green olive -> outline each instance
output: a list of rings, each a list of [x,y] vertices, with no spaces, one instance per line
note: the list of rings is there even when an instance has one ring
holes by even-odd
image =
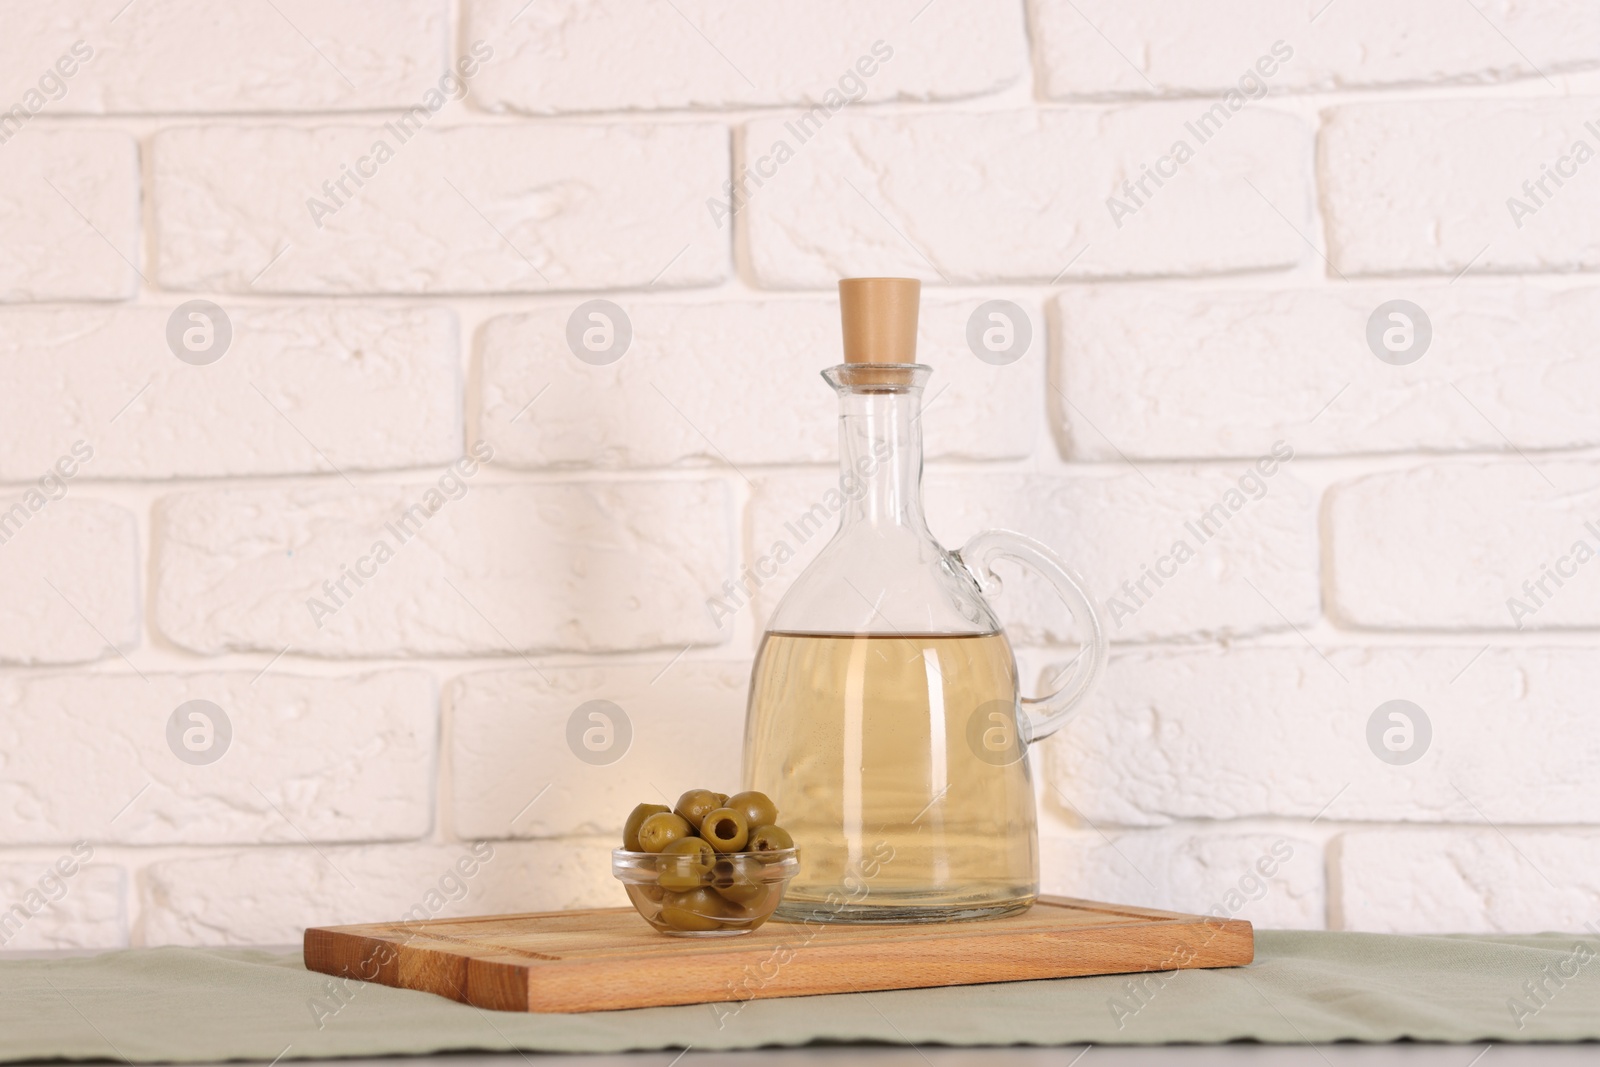
[[[662,855],[684,855],[692,857],[708,871],[716,864],[716,855],[710,844],[703,839],[695,836],[689,836],[677,840],[664,849]]]
[[[705,816],[711,811],[721,806],[718,795],[709,790],[701,789],[692,789],[681,795],[674,811],[692,827],[698,829]]]
[[[642,851],[639,839],[639,830],[646,819],[655,814],[669,812],[668,806],[657,804],[638,804],[627,817],[623,833],[623,846],[626,851]]]
[[[643,851],[651,853],[659,853],[676,841],[693,835],[691,827],[682,817],[670,812],[658,812],[645,819],[638,831],[639,843]]]
[[[716,887],[717,893],[729,902],[739,905],[747,912],[760,912],[769,899],[770,887],[764,884],[755,882],[747,882],[728,887]]]
[[[684,837],[668,845],[661,853],[661,858],[657,860],[657,883],[665,889],[675,891],[691,890],[704,884],[707,876],[712,870],[716,854],[709,843],[697,837]]]
[[[758,827],[776,824],[778,817],[776,806],[770,798],[763,793],[755,791],[739,792],[727,800],[723,806],[732,808],[744,814],[750,827]]]
[[[748,847],[751,852],[772,852],[794,848],[793,839],[787,831],[776,825],[765,825],[758,827],[748,835]]]
[[[719,853],[739,852],[745,846],[749,832],[749,824],[744,814],[732,808],[726,807],[713,810],[707,814],[701,824],[701,834]]]
[[[759,908],[768,895],[768,887],[752,876],[752,872],[746,862],[723,859],[717,861],[711,873],[711,884],[718,894],[726,900],[753,909]]]
[[[721,921],[729,910],[725,902],[709,888],[701,887],[684,892],[667,892],[659,918],[662,923],[678,930],[702,932],[719,929],[724,925]]]

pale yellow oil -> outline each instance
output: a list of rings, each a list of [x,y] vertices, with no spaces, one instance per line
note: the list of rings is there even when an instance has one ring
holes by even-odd
[[[1016,680],[1014,659],[1005,635],[839,635],[768,632],[755,663],[745,744],[746,785],[770,794],[801,853],[800,871],[788,888],[779,918],[847,922],[943,921],[1001,914],[1027,907],[1037,894],[1035,800],[1028,767],[1012,730]]]

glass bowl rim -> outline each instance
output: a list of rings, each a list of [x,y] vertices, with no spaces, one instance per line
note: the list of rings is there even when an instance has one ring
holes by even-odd
[[[715,854],[718,859],[739,857],[764,856],[774,857],[778,860],[797,858],[800,850],[797,845],[786,849],[760,851],[756,850],[744,850],[732,852],[719,852]],[[653,858],[666,858],[670,855],[680,855],[682,854],[655,853],[618,848],[611,851],[613,860],[634,859],[645,860]]]
[[[764,883],[784,883],[792,879],[799,869],[798,848],[759,852],[749,851],[716,854],[718,859],[749,858],[755,863],[757,880]],[[661,873],[656,864],[667,854],[630,851],[616,848],[612,853],[612,875],[626,884],[655,885]]]

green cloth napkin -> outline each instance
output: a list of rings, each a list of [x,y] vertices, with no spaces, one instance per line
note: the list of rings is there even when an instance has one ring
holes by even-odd
[[[693,1047],[700,1050],[800,1045],[816,1040],[963,1045],[1212,1042],[1248,1039],[1277,1043],[1416,1040],[1524,1042],[1600,1039],[1600,950],[1580,935],[1423,936],[1257,931],[1257,961],[1249,967],[922,989],[569,1015],[489,1012],[426,994],[352,982],[345,986],[303,968],[298,958],[255,950],[166,948],[123,951],[87,958],[0,962],[0,1060],[122,1057],[133,1062],[393,1055],[458,1050],[581,1052]]]

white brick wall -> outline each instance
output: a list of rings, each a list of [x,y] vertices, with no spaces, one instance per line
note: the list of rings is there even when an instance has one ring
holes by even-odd
[[[138,545],[133,514],[118,505],[100,500],[66,498],[75,489],[53,464],[42,469],[40,477],[48,486],[36,483],[7,495],[0,516],[0,585],[6,592],[0,600],[0,663],[67,663],[92,660],[133,650],[139,642],[140,629]],[[68,448],[62,470],[83,470]]]
[[[1552,0],[1536,7],[1504,0],[1475,4],[1476,14],[1453,0],[1341,0],[1334,6],[1320,0],[1288,5],[1277,0],[1221,0],[1203,5],[1174,5],[1154,0],[1032,0],[1042,91],[1056,99],[1167,95],[1217,95],[1240,88],[1240,78],[1253,70],[1272,92],[1496,82],[1597,66],[1591,42],[1600,31],[1600,12],[1580,0]],[[1277,61],[1257,66],[1263,55]],[[1273,43],[1288,45],[1274,55]],[[1247,80],[1243,91],[1257,92]]]
[[[1065,805],[1095,823],[1160,824],[1176,819],[1232,819],[1277,816],[1344,821],[1477,822],[1579,825],[1600,822],[1600,796],[1592,787],[1589,768],[1600,754],[1600,739],[1583,730],[1599,665],[1587,650],[1527,647],[1475,652],[1470,648],[1319,649],[1303,647],[1127,653],[1114,658],[1104,694],[1091,698],[1094,708],[1072,721],[1050,753],[1048,774]],[[1431,727],[1431,738],[1413,763],[1395,766],[1374,757],[1368,741],[1368,719],[1390,700],[1405,700],[1419,706]],[[1539,789],[1529,789],[1525,767],[1539,768]]]
[[[920,11],[829,0],[800,5],[756,7],[733,0],[698,0],[643,8],[617,0],[561,10],[543,5],[526,8],[524,0],[493,0],[467,5],[466,40],[495,40],[500,51],[473,89],[485,109],[539,114],[818,103],[831,91],[868,101],[955,99],[1000,90],[1026,75],[1022,5],[1000,6],[980,0],[955,0]]]
[[[50,844],[60,842],[197,844],[408,839],[428,833],[434,812],[429,797],[434,778],[437,702],[430,679],[419,671],[393,671],[322,678],[251,672],[164,674],[109,673],[12,677],[6,679],[0,724],[6,739],[7,775],[0,787],[0,840],[7,844]],[[169,720],[180,706],[197,699],[213,703],[211,739],[196,736],[191,747],[221,755],[200,764],[177,755],[189,748],[171,741]],[[62,783],[92,783],[93,788],[60,789]],[[201,725],[184,713],[183,729]]]
[[[1052,308],[1059,335],[1054,372],[1058,382],[1070,383],[1071,407],[1059,403],[1070,455],[1083,460],[1151,459],[1255,457],[1283,439],[1301,456],[1377,452],[1502,450],[1508,437],[1527,450],[1600,445],[1600,424],[1592,415],[1600,401],[1600,363],[1589,354],[1600,328],[1600,294],[1589,288],[1555,291],[1462,280],[1453,284],[1397,284],[1173,291],[1142,286],[1099,286],[1063,293]],[[1437,325],[1428,349],[1437,356],[1399,367],[1378,361],[1361,340],[1373,310],[1399,295],[1418,303]],[[1504,342],[1510,323],[1519,331],[1518,345]]]
[[[154,254],[161,285],[176,290],[220,289],[238,293],[482,293],[715,284],[726,274],[727,248],[701,201],[716,192],[728,169],[728,131],[710,124],[429,128],[436,115],[460,119],[460,107],[446,100],[439,112],[410,115],[383,124],[300,127],[224,124],[162,130],[153,140]]]
[[[139,160],[135,139],[120,131],[67,128],[18,128],[18,120],[10,119],[0,131],[7,133],[5,166],[0,168],[0,231],[5,233],[4,255],[0,255],[0,301],[63,300],[119,300],[134,296],[139,270]]]
[[[1410,273],[1454,275],[1473,268],[1485,271],[1568,271],[1593,269],[1600,264],[1600,187],[1585,170],[1574,147],[1581,140],[1592,156],[1600,142],[1600,98],[1500,102],[1442,101],[1371,104],[1330,109],[1318,149],[1327,189],[1325,208],[1333,267],[1346,275]],[[1523,187],[1544,179],[1543,189]]]
[[[141,0],[137,12],[90,0],[65,0],[49,7],[25,8],[9,13],[7,38],[0,42],[0,67],[16,74],[15,82],[53,68],[64,53],[82,62],[67,64],[66,91],[49,109],[66,113],[326,112],[399,107],[412,104],[436,81],[449,53],[447,6],[432,0],[280,0],[264,5],[225,5],[200,11],[186,0]]]
[[[448,697],[453,723],[451,753],[454,790],[450,803],[454,830],[465,838],[556,837],[578,833],[617,834],[633,806],[641,802],[675,804],[684,767],[703,767],[707,786],[736,792],[737,770],[719,774],[718,768],[736,768],[741,755],[744,712],[750,674],[747,663],[685,662],[668,669],[651,663],[474,673],[458,677]],[[581,730],[600,729],[589,744],[574,750],[567,741],[575,718]],[[604,708],[598,721],[582,709],[592,701],[607,701],[621,711]]]
[[[1029,110],[979,114],[921,112],[886,118],[849,115],[808,127],[798,114],[750,122],[742,132],[742,163],[755,169],[787,147],[795,156],[776,170],[782,180],[750,190],[746,237],[754,280],[778,288],[824,288],[842,274],[893,273],[948,283],[1055,282],[1060,278],[1221,273],[1288,268],[1308,252],[1293,228],[1309,225],[1311,134],[1303,120],[1259,106],[1232,114],[1206,143],[1185,128],[1205,109],[1184,102],[1111,109]],[[1122,181],[1140,179],[1142,166],[1156,167],[1186,137],[1194,153],[1160,188],[1147,180],[1147,196],[1121,191]],[[1123,197],[1130,214],[1113,216],[1104,202],[1113,195]]]
[[[518,650],[599,652],[718,643],[702,591],[718,586],[731,571],[725,486],[715,481],[474,486],[451,467],[439,483],[361,490],[324,485],[288,490],[225,490],[168,497],[159,502],[157,576],[152,595],[156,624],[166,637],[184,648],[213,653],[227,649],[280,650],[284,643],[318,656],[515,654]]]
[[[168,306],[0,312],[0,346],[18,384],[0,396],[0,477],[21,481],[43,473],[70,441],[92,442],[96,455],[83,474],[97,479],[276,474],[413,467],[448,463],[463,451],[456,316],[441,308],[412,309],[288,307],[222,309],[232,336],[217,363],[196,366],[174,358],[166,337],[174,317],[184,330],[197,326],[179,297]]]
[[[1104,837],[1089,829],[1044,837],[1041,879],[1044,892],[1246,920],[1268,927],[1321,930],[1326,922],[1322,847],[1318,842],[1289,835],[1257,832],[1244,834],[1132,831]]]
[[[818,380],[818,353],[838,347],[838,307],[828,299],[692,304],[628,303],[624,308],[633,329],[626,358],[600,367],[573,359],[566,341],[567,303],[491,320],[483,328],[480,433],[496,450],[497,462],[526,467],[660,467],[685,463],[832,464],[837,454],[836,399]],[[1000,367],[974,359],[966,343],[966,325],[982,300],[948,302],[931,295],[923,307],[919,335],[919,357],[938,369],[938,401],[925,418],[928,457],[936,459],[1023,459],[1032,452],[1043,413],[1036,400],[1044,359],[1042,338],[1015,362]],[[1024,307],[1035,332],[1044,330],[1040,308]],[[528,402],[538,396],[537,416],[529,417]]]
[[[611,841],[570,837],[557,843],[458,842],[447,845],[357,846],[322,848],[299,847],[221,852],[201,858],[168,860],[151,866],[141,895],[142,941],[157,944],[244,944],[299,945],[305,926],[599,906],[625,906],[627,896],[609,874]]]
[[[1358,626],[1387,629],[1470,627],[1487,631],[1595,626],[1600,620],[1600,567],[1590,566],[1600,543],[1600,470],[1592,464],[1528,459],[1484,463],[1437,463],[1343,482],[1331,491],[1326,512],[1331,576],[1329,609]]]
[[[126,889],[122,870],[104,865],[80,864],[70,848],[52,860],[38,863],[8,863],[0,866],[0,899],[7,900],[8,910],[0,919],[0,948],[17,951],[52,949],[98,949],[127,946],[128,936],[125,909]]]
[[[935,368],[925,420],[929,521],[950,547],[995,524],[1042,538],[1086,575],[1117,645],[1104,690],[1036,757],[1045,889],[1300,927],[1427,931],[1569,929],[1600,918],[1595,866],[1600,543],[1600,302],[1600,14],[1588,2],[1235,0],[1189,8],[1150,0],[940,0],[759,9],[725,0],[525,6],[521,0],[280,0],[270,5],[66,2],[11,12],[0,45],[0,445],[0,914],[26,915],[4,948],[294,942],[305,924],[617,902],[605,854],[627,808],[705,779],[734,784],[748,669],[766,614],[822,541],[786,530],[833,482],[834,400],[816,373],[839,358],[832,282],[843,274],[924,278],[921,356]],[[1032,689],[1046,687],[1075,652],[1063,612],[1035,582],[1010,574],[1000,604]],[[994,367],[968,350],[967,322],[989,300],[1017,303],[1034,335],[1019,361]],[[567,338],[594,299],[622,308],[631,341],[612,363],[578,360]],[[799,554],[721,626],[705,603],[785,539]],[[618,758],[568,743],[593,700],[622,709]],[[223,709],[223,736],[178,711],[194,699]],[[59,885],[46,876],[81,843],[93,855]],[[1423,713],[1406,750],[1394,699]]]
[[[1331,881],[1339,898],[1335,910],[1351,928],[1376,931],[1462,932],[1479,930],[1578,931],[1600,923],[1600,887],[1594,874],[1600,867],[1600,838],[1592,833],[1527,830],[1502,833],[1490,827],[1480,826],[1424,833],[1413,830],[1377,830],[1347,833],[1334,843]]]

